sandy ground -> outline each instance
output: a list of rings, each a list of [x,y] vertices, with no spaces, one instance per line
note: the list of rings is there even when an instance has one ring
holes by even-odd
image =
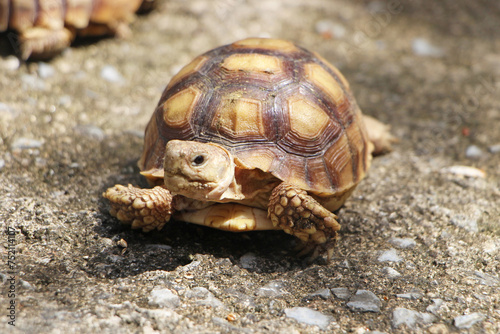
[[[500,333],[500,7],[497,1],[353,1],[329,0],[260,1],[254,0],[180,1],[164,0],[154,12],[138,18],[132,25],[133,36],[129,40],[104,39],[81,42],[50,61],[17,65],[6,34],[0,36],[0,199],[1,251],[0,332],[57,333],[72,331],[83,333],[271,333],[364,332]],[[212,48],[250,36],[269,36],[289,39],[324,56],[341,70],[347,78],[363,111],[391,125],[393,132],[400,140],[392,153],[375,159],[369,174],[338,214],[343,228],[333,261],[308,264],[293,256],[294,239],[281,232],[232,234],[177,222],[156,233],[146,234],[128,229],[108,214],[108,205],[101,197],[102,191],[116,183],[144,185],[136,166],[143,143],[143,130],[165,85],[176,71],[195,56]],[[15,304],[15,326],[9,324],[10,305]],[[15,254],[13,269],[6,256]]]

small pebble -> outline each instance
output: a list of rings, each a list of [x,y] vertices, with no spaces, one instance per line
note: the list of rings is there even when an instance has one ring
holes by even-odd
[[[313,299],[315,297],[319,297],[322,299],[327,300],[331,295],[331,294],[330,290],[325,288],[326,289],[320,289],[310,294],[305,298],[309,299]]]
[[[104,131],[100,128],[96,126],[91,124],[86,124],[88,125],[77,125],[74,129],[75,131],[98,141],[101,141],[105,139],[105,135]]]
[[[423,56],[438,57],[442,57],[444,54],[444,49],[431,44],[427,39],[423,38],[415,38],[412,43],[412,47],[413,51],[416,55]]]
[[[11,149],[14,150],[32,149],[36,148],[40,148],[43,144],[43,142],[39,140],[28,138],[20,137],[22,138],[19,138],[15,139],[11,145]]]
[[[417,325],[422,325],[429,324],[435,321],[436,317],[428,313],[424,313],[416,311],[403,308],[396,308],[393,312],[392,326],[396,328],[400,327],[403,324],[407,326],[411,329],[415,329]]]
[[[256,267],[257,263],[257,258],[255,254],[250,252],[245,254],[240,258],[240,264],[242,268],[249,269],[253,269]]]
[[[392,268],[388,267],[384,267],[383,269],[382,267],[382,271],[388,278],[393,279],[400,277],[402,275],[399,272]]]
[[[0,170],[2,170],[5,166],[5,160],[0,158]]]
[[[286,293],[284,283],[281,281],[272,281],[257,290],[256,294],[259,296],[269,297],[273,297],[280,296]]]
[[[189,299],[193,299],[194,300],[196,304],[214,307],[223,307],[224,305],[221,301],[214,296],[208,289],[201,287],[195,287],[185,293],[185,297]]]
[[[462,329],[468,329],[472,327],[475,324],[482,321],[487,317],[484,314],[477,312],[466,315],[460,316],[454,318],[454,324],[457,328]]]
[[[332,21],[328,20],[321,20],[316,23],[315,28],[317,33],[323,36],[329,36],[334,37],[339,39],[344,37],[346,34],[346,28],[342,25]]]
[[[172,246],[167,245],[163,244],[147,244],[146,247],[147,249],[151,249],[168,250],[172,249]]]
[[[436,298],[438,299],[432,299],[433,303],[426,308],[426,312],[427,311],[431,313],[436,314],[439,310],[444,304],[444,300],[442,299]]]
[[[412,248],[416,246],[416,243],[414,239],[408,238],[392,238],[388,241],[392,244],[397,247],[402,248]]]
[[[71,96],[69,95],[64,95],[59,98],[58,103],[59,105],[67,107],[71,105],[72,101]]]
[[[120,84],[124,82],[124,78],[123,77],[118,71],[116,68],[110,65],[105,65],[101,70],[100,74],[103,79],[109,82],[116,83]]]
[[[332,288],[331,290],[335,297],[342,300],[348,300],[351,296],[351,294],[347,288],[343,287],[338,287],[340,288]]]
[[[479,208],[474,210],[470,210],[465,214],[456,214],[451,217],[450,220],[451,223],[470,232],[478,232],[478,222],[481,218],[482,214]]]
[[[331,322],[333,322],[336,320],[331,316],[329,316],[315,310],[309,308],[303,307],[296,307],[292,308],[288,308],[284,310],[287,317],[294,319],[299,322],[309,325],[317,325],[320,329],[325,330]]]
[[[154,288],[151,292],[148,298],[148,304],[152,306],[164,307],[169,308],[177,308],[180,304],[180,300],[178,295],[171,290],[164,288]]]
[[[23,88],[26,89],[41,90],[41,91],[45,90],[47,86],[45,82],[36,76],[35,75],[27,74],[22,74],[20,78],[23,84]]]
[[[471,159],[479,159],[483,155],[483,151],[477,146],[475,145],[471,145],[466,149],[465,154],[466,158]]]
[[[452,174],[466,177],[477,178],[485,178],[486,174],[483,170],[474,167],[468,166],[454,165],[456,166],[452,166],[441,169],[441,172],[444,173]]]
[[[427,332],[430,334],[448,334],[449,332],[448,327],[446,324],[442,323],[438,324],[436,324],[431,326],[427,328]]]
[[[121,239],[117,241],[117,245],[123,248],[127,248],[128,247],[128,243],[122,238]]]
[[[396,297],[401,298],[413,300],[417,300],[422,298],[423,296],[423,294],[419,292],[410,292],[408,293],[396,294]]]
[[[401,257],[400,257],[395,249],[391,248],[390,250],[385,251],[381,253],[377,260],[380,262],[400,262],[404,259]]]
[[[494,144],[496,145],[489,146],[488,149],[489,152],[495,154],[500,153],[500,144]]]
[[[379,298],[373,293],[369,291],[365,290],[358,290],[354,296],[352,296],[346,306],[353,311],[368,312],[380,312],[381,302]]]
[[[14,56],[9,56],[4,59],[0,59],[0,68],[1,68],[7,71],[12,71],[17,70],[20,66],[20,62],[18,58]]]
[[[474,276],[478,278],[480,283],[480,284],[490,286],[495,286],[500,284],[500,280],[499,278],[492,275],[487,274],[479,271],[474,271]]]
[[[28,290],[34,291],[36,289],[33,286],[33,285],[26,281],[22,279],[19,279],[19,281],[20,285],[23,289]]]
[[[41,63],[38,63],[38,71],[37,71],[40,78],[45,79],[54,76],[55,72],[55,71],[54,67],[49,64],[43,62],[39,62]]]
[[[201,262],[200,260],[196,260],[184,266],[182,266],[182,270],[185,271],[191,271],[200,266]]]

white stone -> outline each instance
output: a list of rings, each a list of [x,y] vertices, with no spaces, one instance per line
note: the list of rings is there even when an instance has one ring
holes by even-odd
[[[323,313],[304,307],[295,307],[293,308],[289,308],[285,309],[285,313],[287,317],[294,319],[299,322],[309,325],[317,325],[320,329],[325,330],[331,322],[336,320],[331,316],[324,315]]]
[[[171,290],[164,288],[154,288],[151,292],[148,298],[148,304],[154,306],[164,307],[171,308],[177,308],[180,304],[180,300],[177,294]]]
[[[284,285],[283,281],[279,281],[275,280],[277,281],[272,281],[262,287],[258,289],[256,294],[259,296],[270,297],[274,297],[279,296],[285,294]]]
[[[255,254],[251,252],[244,254],[240,259],[240,266],[246,269],[254,269],[257,263],[257,258]]]
[[[412,47],[413,51],[416,55],[425,56],[438,57],[442,57],[444,54],[444,49],[431,44],[427,39],[423,38],[415,38],[412,43]]]
[[[403,308],[396,308],[393,312],[392,326],[397,328],[404,324],[410,328],[410,329],[414,329],[418,324],[428,324],[434,322],[436,319],[436,317],[428,313],[424,313],[416,311]]]
[[[475,324],[482,321],[487,317],[484,314],[477,312],[471,314],[459,316],[454,318],[454,324],[457,328],[462,329],[468,329],[472,327]]]
[[[479,159],[483,155],[483,151],[477,146],[475,145],[471,145],[469,146],[468,146],[465,152],[465,154],[466,158],[473,159]]]
[[[49,64],[43,62],[39,62],[41,63],[38,63],[38,69],[37,71],[40,78],[45,79],[54,76],[55,72],[55,71],[54,67]]]
[[[367,312],[380,312],[381,302],[379,298],[373,293],[369,291],[365,290],[358,290],[355,295],[351,297],[349,302],[347,304],[348,308],[354,311]]]
[[[20,137],[22,138],[16,138],[11,145],[11,149],[13,150],[20,149],[20,150],[24,149],[28,149],[39,148],[43,145],[43,141],[38,140],[30,138]]]
[[[383,269],[382,267],[382,272],[389,278],[394,279],[399,277],[402,275],[399,272],[392,268],[388,267],[384,267]]]
[[[123,83],[124,79],[122,75],[120,74],[116,68],[110,65],[105,65],[101,70],[101,77],[105,80],[109,82],[116,83]]]
[[[224,304],[211,293],[208,289],[201,287],[195,287],[185,293],[185,297],[194,300],[196,304],[214,307],[224,307]]]
[[[388,241],[392,244],[397,247],[402,248],[412,248],[416,246],[416,243],[414,239],[408,238],[392,238]]]
[[[391,248],[392,249],[382,252],[378,258],[378,261],[381,262],[400,262],[404,259],[403,258],[399,256],[397,251],[395,249]]]
[[[351,294],[347,288],[343,287],[338,287],[340,288],[332,288],[331,290],[335,297],[342,300],[348,300],[351,296]]]

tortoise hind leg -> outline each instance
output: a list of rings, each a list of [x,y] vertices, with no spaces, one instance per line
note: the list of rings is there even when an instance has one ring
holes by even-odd
[[[135,187],[129,184],[127,188],[121,185],[116,185],[103,193],[103,197],[107,198],[111,204],[111,208],[110,213],[124,223],[131,224],[131,228],[141,228],[145,232],[151,231],[155,228],[159,230],[169,221],[173,212],[172,205],[172,196],[168,190],[160,186],[157,186],[151,189],[143,189]]]
[[[75,34],[66,28],[56,29],[57,30],[40,27],[33,27],[22,33],[20,37],[20,49],[21,57],[24,61],[30,57],[39,58],[44,58],[52,56],[60,52],[71,44]]]
[[[397,138],[393,136],[390,132],[390,126],[385,124],[370,116],[363,115],[363,120],[365,124],[368,134],[369,141],[373,144],[373,148],[372,155],[379,155],[388,152],[392,150],[391,143],[397,142]]]
[[[325,208],[312,197],[304,190],[285,183],[280,183],[272,192],[269,203],[268,210],[268,214],[274,225],[279,227],[289,234],[291,234],[299,238],[303,244],[302,254],[311,253],[310,259],[313,260],[322,253],[326,252],[329,261],[333,254],[333,248],[340,226],[336,220],[337,216]]]

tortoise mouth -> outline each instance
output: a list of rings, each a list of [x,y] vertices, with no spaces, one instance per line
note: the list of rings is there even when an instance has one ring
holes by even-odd
[[[182,195],[186,197],[193,198],[200,198],[207,199],[207,195],[217,186],[217,183],[215,182],[202,179],[193,179],[181,173],[172,173],[165,171],[164,178],[164,182],[167,189],[174,194],[178,195]]]

